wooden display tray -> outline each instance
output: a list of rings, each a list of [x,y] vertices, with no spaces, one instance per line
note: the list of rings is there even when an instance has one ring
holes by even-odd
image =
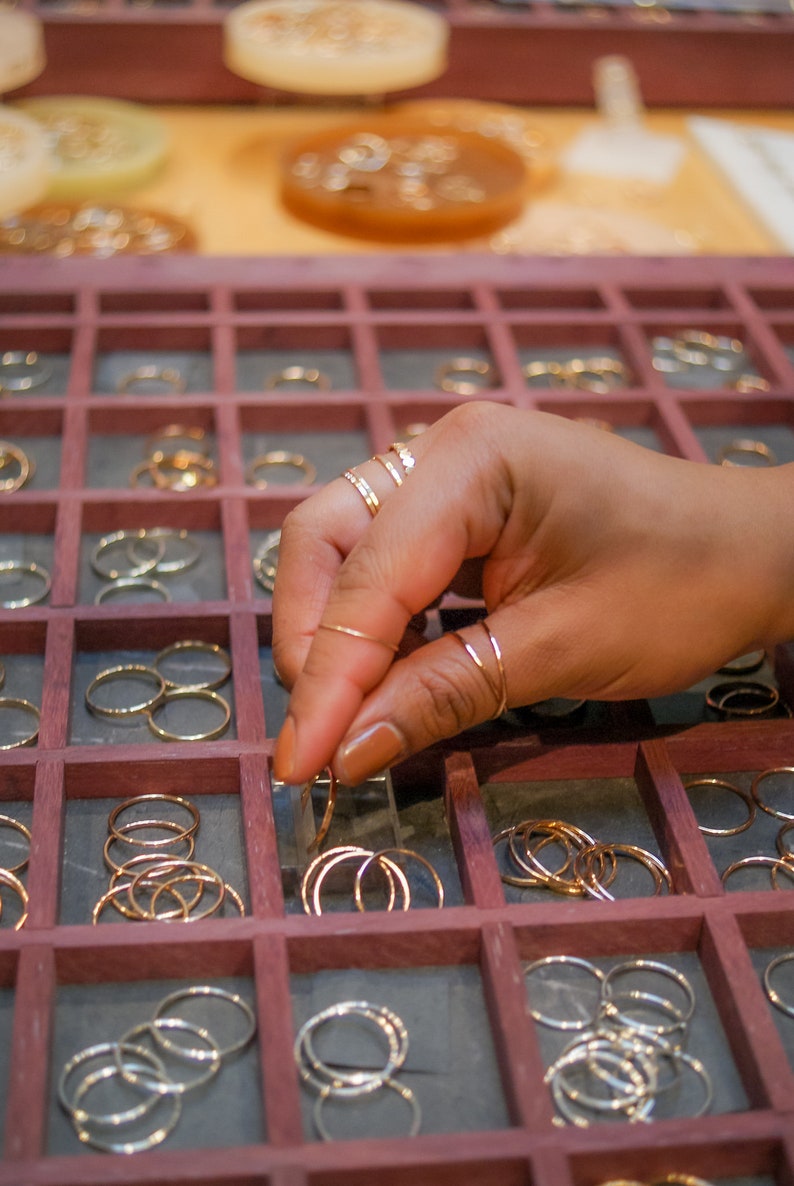
[[[792,97],[791,68],[794,14],[774,15],[668,11],[661,6],[621,9],[595,6],[572,12],[542,1],[514,7],[463,0],[444,0],[440,7],[450,21],[449,68],[439,80],[410,94],[464,98],[533,105],[593,105],[592,70],[594,59],[607,54],[626,54],[633,62],[646,103],[653,106],[789,107]],[[48,0],[21,0],[20,6],[44,18],[48,64],[44,73],[20,94],[72,94],[79,78],[79,92],[153,103],[214,103],[301,100],[259,87],[234,75],[222,64],[222,23],[225,5],[205,0],[140,5],[131,0],[76,0],[62,4]]]
[[[52,594],[45,604],[0,612],[0,656],[30,658],[41,666],[41,732],[38,745],[0,754],[0,799],[32,805],[29,923],[17,933],[0,926],[0,993],[14,996],[8,1034],[1,1186],[362,1186],[377,1181],[389,1186],[595,1186],[611,1177],[646,1177],[684,1169],[709,1180],[794,1184],[794,1070],[753,963],[753,952],[794,948],[794,897],[781,891],[724,891],[680,782],[689,772],[754,772],[793,760],[794,719],[657,725],[646,702],[612,705],[595,727],[501,724],[463,736],[394,771],[397,806],[409,790],[444,800],[463,901],[441,910],[331,914],[312,919],[284,908],[268,766],[278,724],[263,706],[261,656],[271,637],[270,601],[252,581],[252,538],[278,524],[304,491],[281,486],[255,491],[242,478],[247,434],[258,431],[334,433],[355,428],[367,440],[361,456],[387,447],[409,421],[435,419],[455,400],[427,383],[385,384],[382,367],[388,352],[487,351],[502,378],[487,397],[511,405],[610,418],[620,432],[653,431],[658,448],[706,462],[711,432],[774,431],[794,449],[794,273],[788,259],[698,259],[371,258],[234,260],[0,261],[0,350],[34,349],[68,359],[59,391],[0,398],[0,436],[48,438],[61,449],[57,476],[2,500],[3,533],[51,542]],[[230,1146],[209,1127],[188,1149],[168,1146],[133,1157],[49,1148],[58,1000],[74,988],[244,977],[257,1017],[263,1139]],[[295,1021],[294,978],[337,970],[416,972],[433,968],[477,970],[507,1121],[497,1129],[425,1131],[418,1137],[317,1142],[305,1130],[292,1049]],[[528,1015],[520,962],[555,953],[604,956],[694,952],[706,979],[748,1106],[740,1110],[642,1125],[607,1123],[582,1131],[554,1126],[536,1031]],[[165,787],[211,805],[214,796],[230,796],[239,809],[249,914],[189,924],[63,923],[64,840],[74,808]],[[481,786],[632,779],[659,850],[675,878],[673,896],[599,903],[588,900],[506,902],[493,853]],[[228,645],[233,659],[234,734],[216,742],[73,742],[76,664],[96,652],[156,647],[188,636]],[[225,596],[161,606],[92,605],[80,540],[121,527],[163,523],[217,534],[225,567]],[[129,490],[123,465],[112,483],[90,484],[97,451],[177,420],[211,428],[220,483],[191,497]],[[671,388],[651,364],[650,336],[693,326],[741,338],[770,393],[739,396],[722,388]],[[519,369],[526,349],[616,350],[630,370],[631,385],[606,397],[527,388]],[[98,377],[115,352],[185,350],[207,361],[208,384],[183,395],[117,395]],[[254,349],[312,360],[312,351],[343,351],[355,382],[328,392],[265,391],[239,381],[239,353]],[[782,696],[794,704],[794,654],[780,647],[775,672]],[[450,606],[441,610],[442,625],[471,608]],[[473,1073],[460,1089],[475,1094],[480,1084]],[[77,852],[83,869],[97,854]]]

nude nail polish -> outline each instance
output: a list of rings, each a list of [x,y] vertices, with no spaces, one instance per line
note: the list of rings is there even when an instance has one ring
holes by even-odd
[[[389,722],[377,722],[349,741],[340,751],[338,767],[342,781],[351,786],[355,786],[392,763],[404,750],[405,742],[398,730]]]

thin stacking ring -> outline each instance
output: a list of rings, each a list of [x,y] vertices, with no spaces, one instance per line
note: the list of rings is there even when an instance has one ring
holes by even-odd
[[[232,663],[229,653],[218,644],[189,639],[178,641],[165,647],[154,659],[153,666],[162,677],[167,691],[179,688],[186,691],[193,691],[203,689],[214,689],[223,685],[231,675]],[[221,660],[222,668],[219,675],[200,682],[180,683],[163,675],[160,667],[163,662],[174,655],[183,652],[197,652],[215,655]]]
[[[115,1056],[117,1047],[120,1047],[121,1054],[129,1053],[150,1063],[153,1072],[157,1072],[165,1078],[166,1074],[165,1066],[157,1055],[143,1047],[134,1046],[108,1041],[84,1048],[72,1056],[62,1068],[57,1087],[57,1096],[59,1104],[66,1113],[79,1119],[88,1119],[89,1113],[77,1108],[75,1098],[67,1091],[67,1085],[72,1074],[84,1063],[100,1057]],[[125,1112],[101,1114],[91,1114],[95,1121],[112,1125],[119,1125],[134,1121],[152,1109],[157,1101],[157,1097],[153,1092],[139,1104]]]
[[[166,819],[148,819],[144,820],[132,820],[125,824],[115,826],[113,832],[106,839],[103,846],[103,857],[108,868],[118,875],[130,865],[130,860],[116,864],[111,855],[111,850],[115,844],[120,843],[143,849],[154,850],[166,848],[183,843],[187,845],[186,861],[192,858],[195,847],[194,835],[185,833],[181,825],[175,821]],[[164,839],[137,841],[131,838],[129,834],[147,829],[158,828],[173,834]],[[153,852],[152,864],[166,860],[182,860],[170,852]]]
[[[741,799],[748,811],[747,818],[734,827],[722,828],[707,827],[698,823],[698,828],[704,835],[717,836],[729,836],[738,834],[750,827],[756,817],[755,804],[750,795],[729,781],[713,777],[703,777],[686,781],[683,785],[686,791],[701,787],[715,787],[731,792]]]
[[[760,792],[760,786],[764,779],[775,774],[790,774],[794,780],[794,766],[779,766],[762,771],[754,778],[751,788],[751,794],[755,803],[761,810],[777,819],[787,821],[794,821],[794,812],[785,812],[771,807],[762,800]]]
[[[605,978],[605,973],[599,968],[588,960],[579,957],[568,955],[553,955],[536,960],[524,968],[524,977],[525,981],[537,970],[542,967],[552,965],[568,965],[582,969],[594,976],[599,986],[599,997],[593,1017],[576,1019],[555,1018],[542,1013],[530,1005],[531,1016],[540,1024],[553,1029],[563,1031],[581,1031],[592,1025],[595,1020],[600,1002],[601,989]]]
[[[134,565],[140,562],[135,550],[148,541],[154,541],[157,554],[154,570],[160,575],[183,572],[193,567],[199,560],[201,553],[201,545],[187,530],[168,527],[152,527],[143,529],[133,536],[127,546],[127,556]],[[167,554],[169,541],[177,541],[188,546],[187,554],[169,560],[165,558]]]
[[[224,734],[231,720],[231,710],[227,701],[216,691],[206,688],[186,688],[179,687],[166,690],[160,701],[152,706],[146,713],[148,726],[156,736],[166,741],[204,741],[216,739]],[[169,703],[178,699],[191,699],[208,701],[220,707],[222,714],[222,719],[218,725],[204,732],[189,734],[179,734],[165,729],[155,721],[155,713]]]
[[[416,467],[417,462],[415,457],[409,448],[403,442],[393,442],[389,447],[388,452],[392,452],[396,454],[403,468],[404,476],[407,477]]]
[[[20,489],[30,480],[35,470],[35,465],[28,457],[23,450],[11,442],[5,441],[0,441],[0,472],[14,461],[20,469],[15,477],[10,477],[0,480],[0,493],[13,493]]]
[[[38,707],[26,699],[7,697],[0,697],[0,709],[19,709],[34,716],[36,723],[32,732],[21,739],[13,742],[0,744],[0,751],[4,751],[34,745],[38,738],[39,733],[40,711]]]
[[[398,488],[403,485],[404,479],[398,469],[390,459],[387,454],[376,454],[373,459],[381,464],[388,474],[394,483]]]
[[[125,1081],[137,1086],[142,1080],[147,1091],[159,1095],[183,1095],[211,1080],[220,1069],[221,1063],[220,1049],[209,1031],[180,1017],[156,1018],[137,1024],[128,1031],[116,1045],[114,1056],[116,1069]],[[176,1081],[169,1078],[166,1082],[158,1081],[153,1083],[147,1082],[146,1078],[123,1062],[120,1048],[122,1044],[130,1046],[139,1034],[150,1034],[156,1043],[160,1045],[160,1034],[161,1030],[177,1030],[196,1035],[206,1043],[207,1049],[200,1059],[196,1057],[192,1048],[182,1046],[178,1043],[170,1043],[168,1048],[170,1053],[183,1061],[208,1064],[206,1069],[194,1079],[189,1081]]]
[[[696,1003],[695,993],[689,980],[684,974],[672,966],[657,960],[638,958],[619,963],[608,970],[603,983],[602,994],[605,1001],[609,1001],[614,995],[614,981],[619,977],[636,972],[649,972],[673,981],[680,987],[687,1002],[683,1010],[675,1010],[678,1021],[674,1029],[687,1024],[694,1014]],[[618,1012],[618,1014],[625,1023],[627,1018]],[[629,1024],[636,1026],[634,1020],[628,1019]]]
[[[723,713],[727,716],[742,717],[752,717],[761,716],[772,711],[780,702],[780,694],[774,686],[763,681],[754,680],[740,681],[724,681],[711,687],[705,697],[707,705],[715,711]],[[747,696],[760,702],[757,706],[740,708],[729,706],[728,701],[740,696]]]
[[[490,646],[496,660],[499,677],[498,682],[489,672],[472,644],[457,631],[452,631],[452,635],[463,648],[481,672],[485,679],[497,702],[497,708],[493,715],[494,719],[502,715],[507,705],[507,690],[506,677],[501,650],[497,641],[484,619],[476,623],[484,630]]]
[[[312,485],[317,475],[316,467],[301,454],[278,450],[259,455],[252,459],[246,468],[245,477],[247,483],[258,489],[265,489],[270,485],[264,477],[258,476],[260,470],[275,467],[287,467],[298,471],[300,475],[297,485]]]
[[[312,906],[314,914],[318,916],[322,915],[322,886],[330,871],[338,865],[350,860],[361,860],[362,855],[366,858],[373,856],[370,850],[365,850],[363,854],[354,851],[350,852],[340,849],[338,852],[325,854],[325,858],[316,872],[312,884]],[[403,896],[402,911],[407,912],[411,904],[411,892],[407,878],[401,867],[384,855],[379,861],[379,865],[385,872],[390,884],[390,894],[387,912],[391,912],[396,898],[396,892],[393,899],[391,890],[392,879],[396,879]]]
[[[322,622],[318,624],[318,629],[322,629],[334,631],[354,637],[374,642],[387,648],[396,654],[399,650],[399,646],[377,637],[350,627]]]
[[[406,1136],[411,1137],[418,1135],[421,1127],[421,1110],[414,1092],[407,1086],[389,1078],[383,1080],[380,1086],[390,1088],[409,1104],[413,1113],[411,1125]],[[323,1104],[331,1096],[338,1093],[333,1091],[331,1087],[326,1086],[321,1091],[314,1105],[313,1115],[316,1131],[323,1141],[333,1141],[331,1134],[325,1125],[322,1115]]]
[[[130,840],[123,832],[123,825],[118,824],[120,815],[132,807],[142,803],[153,804],[166,803],[175,805],[184,809],[190,817],[190,823],[185,827],[179,826],[181,836],[185,838],[196,834],[200,825],[200,813],[193,803],[179,795],[162,792],[153,792],[136,796],[125,800],[115,806],[108,817],[108,831],[112,836],[143,847],[160,847],[165,842],[159,841],[140,842]]]
[[[214,985],[193,985],[176,990],[161,1000],[152,1019],[157,1022],[172,1005],[181,1000],[201,997],[216,999],[227,1002],[241,1012],[245,1020],[245,1031],[241,1037],[224,1047],[219,1047],[220,1056],[224,1058],[245,1048],[253,1038],[256,1030],[256,1022],[253,1010],[243,997],[236,993]],[[180,1047],[183,1054],[201,1061],[207,1058],[206,1052],[191,1048]],[[158,1044],[166,1050],[171,1050],[172,1043],[162,1034],[158,1034]]]
[[[116,384],[116,391],[120,394],[126,394],[133,387],[140,383],[160,382],[171,388],[176,393],[184,393],[186,389],[186,382],[178,369],[171,367],[160,368],[154,365],[145,365],[137,368],[123,375]]]
[[[322,822],[312,841],[308,846],[307,852],[318,850],[326,837],[332,821],[337,793],[337,780],[330,766],[325,768],[329,781],[329,791]],[[305,784],[301,793],[300,802],[301,812],[305,811],[310,799],[312,790],[321,775],[317,774]]]
[[[12,560],[0,562],[0,574],[5,573],[17,572],[31,576],[41,581],[42,587],[38,593],[25,597],[0,601],[0,608],[11,609],[22,608],[39,603],[47,596],[51,587],[51,578],[48,570],[34,562],[26,563]]]
[[[404,1065],[408,1047],[408,1034],[403,1022],[397,1015],[384,1006],[376,1006],[364,1001],[349,1000],[329,1006],[306,1021],[297,1033],[294,1044],[295,1059],[302,1079],[319,1092],[326,1090],[340,1097],[356,1097],[376,1091],[395,1072]],[[386,1036],[389,1054],[383,1067],[375,1071],[361,1069],[348,1072],[329,1066],[315,1054],[312,1034],[329,1021],[351,1016],[363,1018],[374,1023]]]
[[[766,993],[771,1003],[789,1017],[794,1017],[794,1006],[783,999],[771,983],[771,975],[777,967],[794,959],[794,951],[789,951],[774,957],[768,964],[763,975],[763,982]]]
[[[123,570],[105,564],[103,557],[104,553],[115,546],[122,543],[133,548],[137,542],[151,538],[150,532],[145,528],[135,530],[119,530],[101,538],[91,554],[90,564],[96,574],[108,580],[115,581],[121,578],[137,577],[145,575],[157,567],[164,554],[165,544],[158,538],[154,556],[141,561],[134,561],[131,567]]]
[[[0,827],[5,827],[19,832],[28,841],[28,850],[30,849],[31,837],[30,830],[20,821],[10,816],[4,814],[0,814]],[[29,850],[28,855],[16,864],[3,866],[10,873],[18,873],[25,869],[29,860]]]
[[[172,600],[170,592],[161,582],[149,577],[132,577],[128,578],[121,578],[114,582],[102,586],[94,597],[94,604],[99,605],[127,591],[143,590],[156,593],[164,603],[168,603]]]
[[[777,465],[777,458],[772,449],[760,440],[748,439],[737,439],[721,447],[717,454],[716,460],[719,465],[732,467],[741,466],[742,462],[733,460],[734,457],[751,456],[761,459],[764,466],[771,467]]]
[[[411,858],[425,867],[429,872],[433,880],[437,897],[437,905],[440,910],[444,904],[444,889],[442,881],[432,864],[418,852],[401,847],[392,847],[377,851],[366,857],[360,865],[355,877],[354,890],[354,898],[358,910],[362,912],[367,911],[363,901],[362,886],[363,880],[368,870],[374,862],[381,863],[385,857],[399,855]],[[410,897],[408,903],[407,909],[410,904]]]
[[[778,889],[777,874],[784,871],[794,881],[794,862],[785,857],[777,857],[760,854],[754,854],[738,860],[729,865],[721,874],[721,880],[724,886],[733,874],[743,868],[752,867],[768,867],[770,871],[770,879],[774,889]]]
[[[93,715],[109,718],[125,717],[150,711],[161,702],[165,692],[165,683],[161,675],[150,666],[135,663],[121,665],[106,669],[94,677],[85,692],[85,704]],[[151,680],[155,685],[155,692],[143,700],[129,705],[117,708],[100,705],[92,698],[92,694],[104,683],[119,679],[137,679]]]
[[[380,501],[375,492],[366,480],[354,469],[347,469],[342,475],[355,489],[365,503],[372,517],[376,515],[380,509]]]
[[[13,890],[20,900],[23,909],[23,913],[14,925],[13,930],[20,930],[25,923],[28,917],[29,899],[28,893],[24,885],[15,874],[4,868],[0,868],[0,884],[4,885]]]
[[[322,391],[329,391],[332,386],[330,378],[318,368],[293,365],[272,373],[266,377],[264,386],[267,391],[283,386],[295,383],[303,383],[313,386]]]

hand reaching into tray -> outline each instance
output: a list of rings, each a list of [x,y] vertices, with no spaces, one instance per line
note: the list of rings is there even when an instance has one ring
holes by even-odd
[[[471,403],[454,410],[411,442],[409,451],[390,451],[351,470],[294,510],[283,525],[274,603],[274,662],[291,695],[288,716],[278,740],[274,764],[276,777],[291,784],[306,781],[330,762],[340,780],[351,785],[439,740],[492,717],[498,710],[555,697],[618,700],[660,695],[684,688],[738,655],[794,636],[794,465],[766,469],[699,464],[658,454],[588,424],[488,403]],[[396,655],[412,617],[437,601],[447,589],[485,600],[487,628],[476,624]]]

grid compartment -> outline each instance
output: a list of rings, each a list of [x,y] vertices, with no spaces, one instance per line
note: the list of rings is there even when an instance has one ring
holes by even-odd
[[[664,703],[549,705],[514,712],[399,766],[392,775],[396,817],[404,842],[432,859],[448,891],[444,908],[358,912],[343,892],[321,918],[307,918],[296,898],[295,789],[270,787],[269,762],[288,699],[273,673],[270,597],[254,580],[251,557],[310,488],[275,481],[260,489],[246,481],[246,464],[259,453],[281,449],[311,456],[321,482],[471,397],[435,390],[426,353],[486,353],[500,379],[484,399],[612,423],[616,431],[671,454],[706,463],[727,437],[757,436],[787,459],[793,394],[790,260],[518,260],[474,257],[278,261],[265,278],[255,261],[115,261],[113,272],[76,260],[57,268],[3,261],[3,342],[64,354],[63,390],[0,399],[0,435],[42,450],[40,481],[3,498],[3,555],[35,556],[53,572],[52,594],[43,604],[0,612],[0,655],[7,668],[5,696],[26,688],[43,712],[38,744],[0,755],[2,809],[31,826],[30,921],[19,933],[0,926],[0,1089],[5,1119],[2,1186],[98,1186],[111,1179],[126,1186],[331,1186],[363,1182],[535,1186],[597,1186],[610,1177],[685,1170],[729,1186],[792,1186],[794,1161],[790,1130],[794,1053],[786,1018],[774,1016],[759,979],[764,959],[794,947],[794,898],[760,884],[721,885],[726,860],[774,840],[776,822],[762,819],[731,841],[703,837],[682,780],[699,774],[749,783],[757,771],[791,762],[794,722],[786,717],[744,722],[717,721],[704,707],[708,682]],[[543,1077],[546,1052],[528,1013],[522,964],[563,951],[605,962],[651,953],[691,969],[704,1003],[698,1051],[712,1062],[721,1095],[712,1115],[640,1126],[608,1123],[577,1132],[555,1126]],[[102,1026],[173,984],[240,984],[256,1008],[260,1037],[245,1057],[240,1114],[224,1120],[211,1091],[178,1136],[142,1159],[82,1150],[57,1112],[53,1091],[62,1059]],[[397,993],[420,1059],[444,1043],[448,1066],[407,1070],[428,1121],[413,1141],[394,1129],[370,1136],[355,1118],[345,1140],[318,1142],[292,1060],[293,1034],[310,1011],[338,996]],[[247,909],[188,925],[89,918],[106,876],[101,852],[108,809],[130,796],[158,789],[194,800],[205,824],[196,848],[241,892]],[[101,668],[188,638],[217,642],[231,653],[233,729],[217,741],[178,743],[81,718],[83,684]],[[641,884],[611,903],[506,893],[490,838],[499,822],[551,809],[652,848],[669,865],[676,893],[651,899]],[[89,566],[92,547],[111,532],[157,526],[186,530],[201,539],[203,560],[172,585],[171,604],[92,603],[100,582]],[[743,337],[773,394],[670,387],[652,365],[652,334],[693,326]],[[217,468],[218,484],[187,495],[128,487],[127,470],[150,435],[175,422],[203,428]],[[590,354],[601,349],[627,364],[631,386],[606,393],[528,387],[520,371],[528,351],[565,349]],[[149,365],[149,348],[200,355],[204,375],[192,391],[120,395],[96,379],[98,366]],[[332,392],[238,382],[241,356],[257,354],[256,366],[329,364],[324,349],[345,360]],[[388,804],[377,786],[366,800],[340,794],[333,842],[383,843]],[[430,616],[430,632],[457,628],[482,614],[482,606],[450,598]],[[784,647],[761,670],[789,704],[794,696],[794,656]]]

